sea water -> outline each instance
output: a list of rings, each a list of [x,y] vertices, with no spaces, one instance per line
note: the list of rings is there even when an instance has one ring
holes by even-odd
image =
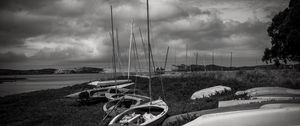
[[[8,82],[4,82],[0,84],[0,96],[4,96],[21,93],[35,91],[40,90],[51,89],[60,88],[77,84],[80,84],[85,82],[89,82],[95,80],[102,80],[110,78],[112,78],[112,74],[110,73],[99,73],[95,74],[57,74],[37,75],[22,75],[4,76],[0,76],[2,78],[27,78],[24,80],[20,80],[16,79],[15,81]]]

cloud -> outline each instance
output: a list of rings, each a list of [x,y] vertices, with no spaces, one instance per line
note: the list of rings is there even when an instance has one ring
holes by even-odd
[[[11,52],[6,52],[8,53],[0,54],[0,61],[3,63],[16,62],[23,61],[27,60],[27,57],[23,54],[18,54]]]
[[[0,52],[2,59],[8,62],[23,63],[28,63],[32,61],[45,61],[61,63],[74,62],[107,62],[111,61],[112,51],[112,43],[109,33],[111,32],[110,15],[110,5],[113,5],[114,19],[115,28],[118,28],[118,32],[120,43],[120,50],[124,59],[128,54],[131,20],[134,19],[134,31],[140,54],[142,57],[144,55],[139,32],[140,27],[145,41],[146,38],[146,7],[145,0],[44,0],[2,0],[0,3]],[[273,16],[288,5],[288,1],[276,0],[244,1],[232,0],[212,1],[208,0],[150,0],[151,33],[153,50],[154,56],[159,60],[163,60],[167,46],[171,46],[171,52],[176,49],[180,59],[184,59],[186,42],[188,43],[189,53],[201,52],[204,55],[209,55],[213,49],[218,55],[223,53],[227,55],[230,51],[236,52],[237,57],[245,57],[251,60],[256,59],[253,57],[259,57],[265,47],[269,46],[270,39],[267,35],[266,30]],[[21,60],[9,60],[3,57],[7,56],[18,57]]]

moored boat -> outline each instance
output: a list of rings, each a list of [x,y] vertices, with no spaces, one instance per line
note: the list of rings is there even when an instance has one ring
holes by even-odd
[[[103,109],[107,114],[109,116],[113,117],[132,107],[147,103],[148,102],[150,101],[150,98],[146,96],[139,95],[133,94],[128,94],[114,100],[112,100],[104,104]]]
[[[93,81],[89,83],[88,84],[88,85],[92,85],[98,87],[106,87],[120,85],[130,83],[132,83],[132,81],[127,79],[123,80],[112,80],[98,81]]]
[[[137,92],[141,92],[138,90],[133,89],[121,88],[112,88],[108,90],[105,94],[106,98],[109,100],[114,100],[124,96],[128,94],[135,94]]]
[[[143,105],[137,106],[124,111],[124,112],[120,114],[115,117],[110,121],[109,126],[120,125],[133,125],[148,126],[152,126],[160,124],[164,120],[166,116],[168,111],[168,107],[166,103],[162,100],[158,100],[147,103]]]
[[[108,90],[113,90],[122,88],[123,90],[125,86],[126,87],[129,86],[135,83],[128,83],[126,84],[119,85],[117,86],[113,86],[102,88],[96,88],[82,91],[78,92],[65,96],[65,98],[69,98],[78,100],[80,102],[86,103],[100,101],[106,101],[108,100],[106,96],[105,97],[105,92],[106,94]]]

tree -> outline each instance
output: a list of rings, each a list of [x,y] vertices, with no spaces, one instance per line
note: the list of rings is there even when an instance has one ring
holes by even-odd
[[[266,48],[264,52],[264,55],[261,60],[267,63],[271,63],[274,62],[276,66],[282,63],[286,63],[290,61],[295,62],[300,62],[300,42],[299,44],[300,36],[300,1],[298,0],[291,0],[289,4],[289,7],[279,13],[273,17],[271,25],[268,28],[268,34],[271,38],[271,48]]]

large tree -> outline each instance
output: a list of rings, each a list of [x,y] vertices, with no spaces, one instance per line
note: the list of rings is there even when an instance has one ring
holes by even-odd
[[[268,27],[268,34],[271,38],[271,48],[266,48],[264,52],[264,55],[261,60],[267,63],[273,63],[273,62],[277,65],[278,65],[282,63],[286,63],[291,61],[294,62],[300,62],[300,8],[300,0],[291,0],[289,4],[289,7],[275,15],[272,20],[272,24]]]

